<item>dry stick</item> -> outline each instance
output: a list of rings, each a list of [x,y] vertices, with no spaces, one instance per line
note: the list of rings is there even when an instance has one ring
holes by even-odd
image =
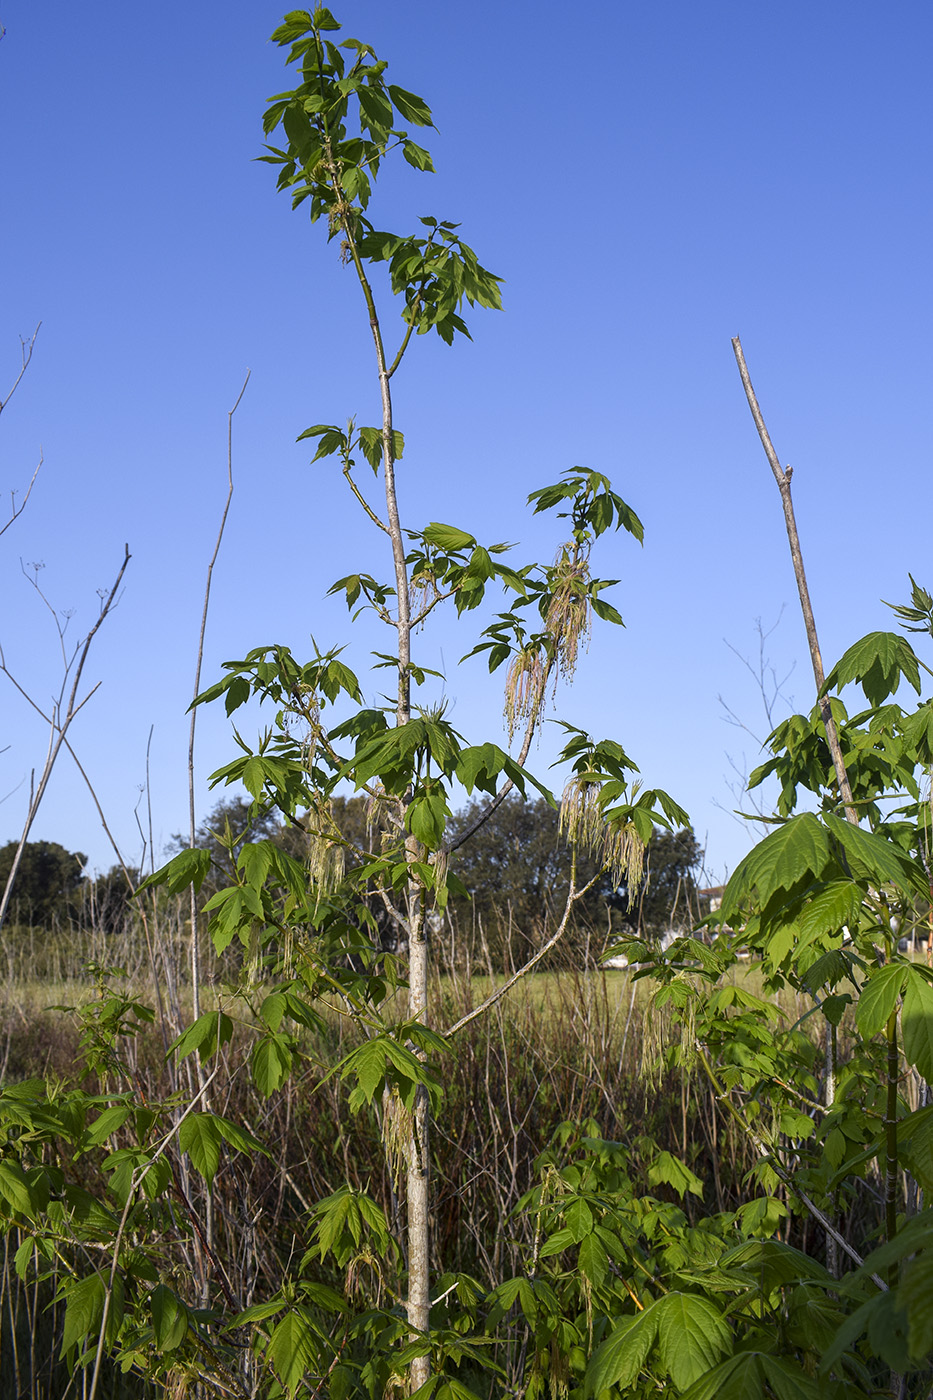
[[[751,381],[739,337],[734,337],[732,344],[748,403],[766,455],[780,491],[795,577],[806,629],[821,715],[846,816],[850,823],[858,826],[858,819],[832,712],[829,697],[822,693],[825,676],[795,518],[791,492],[792,468],[783,469],[768,432]]]
[[[126,544],[124,558],[113,585],[102,605],[97,621],[87,635],[78,655],[78,662],[63,718],[60,705],[56,704],[47,720],[50,726],[50,742],[49,749],[40,779],[30,803],[24,827],[0,901],[0,928],[2,928],[11,899],[14,882],[31,829],[48,785],[54,765],[65,739],[68,728],[97,686],[81,702],[77,702],[77,693],[88,654],[95,635],[114,605],[123,576],[131,557]],[[34,708],[39,709],[10,673],[0,649],[0,670],[8,677]]]
[[[193,697],[195,701],[200,691],[200,680],[213,569],[219,554],[234,489],[232,470],[232,420],[246,390],[251,372],[249,368],[238,396],[228,416],[227,468],[228,490],[214,549],[207,572],[197,655]],[[196,892],[192,884],[190,894],[192,995],[193,1015],[196,1020],[200,1014],[200,965],[197,936],[197,915]],[[188,763],[189,828],[189,847],[194,850],[196,840],[194,767],[194,760],[197,707],[192,704],[189,734]]]
[[[764,421],[750,377],[739,337],[734,337],[732,344],[746,397],[767,458],[780,491],[786,527],[801,607],[805,624],[822,720],[835,772],[838,790],[844,804],[846,820],[858,827],[858,818],[831,708],[830,698],[823,691],[825,676],[795,518],[791,490],[792,467],[782,468]],[[821,1221],[827,1232],[827,1261],[833,1274],[837,1273],[837,1247],[841,1238],[824,1216]],[[832,1028],[827,1020],[827,1062],[832,1071]],[[832,1103],[834,1092],[834,1073],[827,1076],[826,1096],[828,1105]]]
[[[196,728],[198,710],[195,702],[200,692],[200,683],[213,570],[219,555],[234,490],[232,467],[232,435],[233,417],[245,393],[251,372],[248,368],[243,383],[233,407],[228,411],[227,458],[228,489],[213,552],[208,565],[198,643],[189,732],[188,761],[189,847],[193,850],[196,844],[195,789],[194,763]],[[201,1015],[200,989],[201,973],[198,925],[197,892],[193,883],[189,893],[190,937],[190,967],[192,991],[192,1014],[196,1021]],[[198,1230],[198,1249],[204,1249],[209,1258],[213,1251],[213,1195],[208,1191],[205,1203],[206,1239]],[[207,1269],[202,1265],[202,1306],[207,1302]],[[199,1059],[194,1066],[199,1086],[204,1087],[203,1071]],[[183,1199],[187,1200],[184,1190],[179,1186]]]
[[[0,401],[0,414],[6,406],[19,385],[27,370],[31,360],[36,339],[41,327],[40,321],[28,342],[21,338],[22,364],[15,380],[4,400]],[[11,512],[9,520],[0,528],[0,536],[13,524],[26,507],[38,474],[43,464],[43,455],[40,447],[39,459],[20,505],[16,506],[15,491],[11,491]]]
[[[151,745],[154,732],[154,723],[151,723],[147,743],[145,765],[145,776],[146,780],[145,787],[147,813],[148,847],[151,873],[155,872],[154,853],[154,838],[151,793]],[[142,867],[143,855],[141,862],[141,871]]]
[[[43,465],[44,459],[40,448],[40,456],[22,500],[18,508],[15,501],[15,491],[11,491],[11,512],[9,520],[0,528],[0,536],[4,533],[24,511],[29,500],[34,485],[40,470]]]
[[[21,367],[5,399],[0,402],[0,414],[6,406],[19,385],[29,366],[38,334],[42,324],[40,321],[28,342],[21,338],[22,362]]]

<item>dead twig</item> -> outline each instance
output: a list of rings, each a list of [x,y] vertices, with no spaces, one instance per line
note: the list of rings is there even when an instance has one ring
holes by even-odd
[[[99,617],[67,664],[59,699],[53,705],[50,714],[46,715],[11,673],[0,647],[0,670],[49,725],[49,746],[40,778],[32,793],[23,830],[0,901],[0,929],[4,923],[21,859],[33,824],[44,796],[58,755],[65,741],[68,729],[79,712],[99,687],[99,681],[80,702],[77,697],[84,668],[94,638],[105,619],[115,606],[122,580],[131,557],[127,544],[123,560],[111,589],[102,599]],[[73,672],[72,684],[66,700],[65,695],[69,675]],[[59,636],[63,636],[63,629],[59,626]]]
[[[858,825],[858,818],[831,708],[829,696],[822,694],[825,676],[796,522],[791,492],[792,467],[783,468],[773,445],[753,388],[739,337],[734,337],[732,344],[749,407],[766,455],[780,492],[797,587],[807,635],[821,716],[846,817],[851,824]]]
[[[193,697],[195,701],[200,692],[200,681],[213,570],[220,550],[234,490],[232,467],[232,433],[233,417],[245,393],[251,372],[249,368],[238,396],[228,415],[227,463],[228,489],[214,548],[207,570],[196,662]],[[200,963],[197,934],[197,908],[195,888],[192,884],[190,893],[191,947],[192,1000],[194,1020],[200,1016]],[[189,843],[191,850],[195,847],[196,837],[194,762],[197,706],[192,702],[189,735],[188,762]]]
[[[41,324],[41,321],[28,341],[21,338],[22,362],[18,373],[5,399],[0,400],[0,414],[6,406],[22,380],[29,366]],[[9,529],[26,507],[36,480],[43,463],[43,457],[40,449],[39,460],[20,504],[16,505],[16,491],[11,491],[11,510],[10,517],[0,529],[0,536]],[[0,38],[3,32],[0,26]]]

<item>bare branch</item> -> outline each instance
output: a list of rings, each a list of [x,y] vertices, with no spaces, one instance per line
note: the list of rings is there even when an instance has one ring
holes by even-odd
[[[0,403],[0,413],[4,409],[20,384],[30,364],[36,340],[42,323],[40,322],[28,341],[21,337],[21,366],[13,383],[5,398]]]
[[[363,496],[351,475],[351,467],[347,464],[343,469],[343,473],[354,495],[366,514],[377,527],[387,534],[390,534],[389,528],[379,517]]]
[[[82,674],[94,637],[105,619],[115,606],[122,579],[131,557],[127,545],[122,563],[110,591],[102,598],[100,614],[67,667],[62,689],[64,693],[69,671],[74,665],[74,676],[66,706],[57,701],[46,720],[49,725],[49,745],[46,758],[38,784],[32,793],[23,830],[0,901],[0,928],[2,928],[10,902],[16,876],[29,835],[47,788],[54,766],[71,724],[76,716],[98,688],[100,682],[79,702],[76,698]],[[0,652],[0,669],[38,712],[43,713],[10,673]]]
[[[501,987],[492,992],[482,1003],[464,1016],[444,1032],[445,1036],[449,1037],[483,1014],[504,996],[516,983],[529,974],[558,943],[566,930],[573,904],[587,893],[597,882],[604,872],[600,870],[579,890],[574,890],[574,874],[572,870],[570,886],[564,910],[559,924],[555,932],[541,947],[528,962],[514,972]]]
[[[0,536],[9,529],[26,507],[36,480],[43,463],[43,456],[40,448],[39,460],[20,504],[16,504],[16,491],[10,491],[11,500],[10,517],[0,529]],[[21,339],[22,363],[16,378],[5,399],[0,402],[0,414],[18,387],[30,364],[36,339],[41,327],[41,321],[28,341]],[[0,26],[0,38],[3,32]]]
[[[11,490],[11,510],[9,519],[0,529],[0,535],[6,532],[23,512],[28,502],[34,485],[44,460],[40,450],[40,457],[20,504],[16,506],[16,492]]]
[[[233,406],[228,413],[227,458],[228,489],[213,553],[208,566],[199,635],[194,683],[193,702],[200,693],[200,682],[213,569],[219,554],[234,490],[232,466],[232,435],[233,417],[245,393],[252,371],[247,369],[241,389]],[[194,848],[196,840],[194,761],[196,726],[198,707],[192,702],[189,735],[188,759],[189,847]],[[190,892],[191,945],[193,1015],[196,1020],[200,1013],[200,966],[197,936],[197,906],[195,889],[192,884]]]
[[[821,715],[847,820],[857,826],[858,819],[828,695],[821,694],[825,676],[796,523],[791,493],[792,468],[783,469],[768,432],[750,378],[740,340],[735,336],[732,344],[746,397],[767,458],[780,491],[794,571],[808,640]]]

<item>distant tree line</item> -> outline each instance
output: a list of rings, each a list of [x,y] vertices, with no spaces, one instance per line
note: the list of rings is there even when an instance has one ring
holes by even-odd
[[[558,815],[544,800],[524,801],[515,795],[498,806],[460,853],[457,872],[466,893],[453,895],[447,912],[453,944],[469,942],[475,962],[489,960],[498,970],[523,963],[540,945],[550,910],[562,906],[570,878],[571,852],[560,834]],[[645,880],[634,896],[625,886],[613,887],[607,877],[599,878],[580,902],[563,944],[579,956],[588,948],[592,959],[600,954],[610,937],[629,932],[657,939],[670,927],[683,928],[701,916],[698,879],[703,853],[691,830],[656,831],[645,853]],[[92,880],[82,875],[87,857],[53,842],[28,842],[16,877],[11,923],[46,928],[79,922],[111,933],[122,927],[133,910],[125,874],[119,865]],[[309,859],[311,838],[302,826],[283,827],[272,814],[253,814],[247,799],[221,798],[197,831],[196,844],[212,853],[212,870],[200,892],[203,901],[225,884],[242,843],[270,839],[301,861]],[[359,863],[381,838],[367,826],[367,803],[363,797],[335,798],[332,813],[336,831],[341,834],[346,868]],[[475,822],[482,809],[474,802],[453,816],[449,834],[455,837]],[[376,904],[371,912],[385,950],[394,949],[398,935]],[[0,889],[9,874],[17,842],[0,847]],[[577,884],[585,884],[596,872],[578,861]],[[188,845],[185,837],[174,837],[175,849]]]
[[[75,912],[80,902],[82,874],[88,858],[81,852],[70,852],[57,842],[38,841],[26,843],[15,880],[10,923],[47,927],[67,921]],[[0,892],[6,886],[19,843],[13,840],[0,848]]]

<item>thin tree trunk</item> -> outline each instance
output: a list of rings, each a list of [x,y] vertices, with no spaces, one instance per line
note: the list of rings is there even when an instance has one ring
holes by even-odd
[[[388,367],[376,306],[357,246],[353,228],[345,211],[340,216],[348,248],[365,298],[375,349],[381,396],[384,482],[388,524],[395,573],[398,676],[396,723],[399,728],[410,721],[411,606],[405,545],[398,507],[395,471],[392,397],[390,379],[400,360]],[[422,1087],[417,1093],[406,1157],[408,1289],[405,1312],[414,1335],[429,1332],[430,1308],[430,1107],[426,1091]],[[409,1018],[428,1022],[428,954],[424,903],[420,883],[413,878],[408,884]],[[410,1366],[409,1382],[412,1392],[427,1382],[431,1374],[430,1356],[415,1357]],[[410,835],[404,845],[409,866],[424,859],[422,844]],[[331,156],[330,161],[335,186],[339,191],[339,174]]]

